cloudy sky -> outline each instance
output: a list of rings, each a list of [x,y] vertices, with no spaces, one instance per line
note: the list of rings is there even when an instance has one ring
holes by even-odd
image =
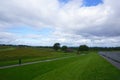
[[[61,43],[62,45],[73,46],[78,46],[84,44],[85,44],[89,46],[110,46],[108,47],[120,46],[120,1],[118,0],[0,0],[0,44],[14,44],[18,45],[25,44],[23,45],[42,46],[50,46],[57,42]]]

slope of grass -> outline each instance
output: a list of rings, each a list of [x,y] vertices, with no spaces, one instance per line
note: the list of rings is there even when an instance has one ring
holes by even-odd
[[[120,70],[117,69],[105,60],[98,55],[99,54],[92,53],[91,54],[83,55],[70,58],[66,59],[53,61],[49,62],[45,62],[36,64],[29,65],[18,67],[6,69],[0,70],[0,80],[120,80]]]
[[[0,53],[2,51],[6,51],[15,50],[15,48],[11,47],[12,48],[8,48],[0,49]]]
[[[9,48],[2,48],[0,52],[0,66],[9,65],[13,64],[17,64],[18,63],[18,59],[21,58],[22,59],[22,63],[35,61],[48,59],[61,57],[73,55],[74,54],[64,53],[59,51],[57,52],[52,49],[48,48],[33,48],[29,47],[25,48],[26,47],[21,48],[17,48],[17,47],[13,49],[11,47]]]
[[[45,62],[36,64],[29,65],[17,67],[6,69],[4,69],[0,70],[0,80],[31,80],[37,77],[38,76],[42,75],[46,73],[55,69],[57,69],[68,64],[70,64],[70,63],[75,61],[79,59],[79,58],[77,55],[76,57],[63,59],[64,60],[58,60],[49,62]]]
[[[10,50],[9,52],[7,49],[6,51],[2,51],[0,52],[0,59],[1,61],[4,60],[5,61],[5,60],[15,60],[15,59],[19,59],[19,58],[33,58],[33,57],[44,57],[44,56],[50,56],[50,55],[53,55],[53,52],[54,52],[52,49],[44,49],[44,48],[30,48],[28,47],[28,48],[24,48],[24,47],[23,48],[16,48],[15,50]],[[5,50],[5,49],[4,50]]]
[[[91,54],[93,55],[90,55],[84,58],[85,59],[80,59],[76,61],[62,67],[58,69],[56,69],[45,74],[41,75],[34,79],[35,80],[120,80],[120,70],[118,70],[106,61],[96,54]]]

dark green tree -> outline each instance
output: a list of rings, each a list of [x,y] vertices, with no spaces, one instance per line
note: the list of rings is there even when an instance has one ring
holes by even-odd
[[[88,51],[89,49],[90,48],[86,45],[80,45],[78,50],[81,51]]]
[[[61,49],[62,51],[67,52],[67,48],[69,47],[66,46],[62,46]]]
[[[78,52],[82,52],[90,50],[88,49],[90,48],[86,45],[80,45],[78,49],[77,55],[78,54],[80,53]]]
[[[53,49],[57,51],[60,49],[60,43],[56,43],[53,45]]]

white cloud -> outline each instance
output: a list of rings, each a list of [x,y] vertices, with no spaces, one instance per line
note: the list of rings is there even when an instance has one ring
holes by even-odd
[[[91,46],[119,46],[120,38],[120,30],[119,32],[120,26],[120,10],[119,12],[120,5],[120,1],[116,0],[104,0],[103,3],[96,6],[87,7],[83,6],[82,0],[70,0],[68,3],[64,4],[61,3],[57,0],[18,0],[0,0],[0,30],[1,32],[5,32],[4,34],[0,35],[0,43],[12,43],[16,44],[19,42],[20,44],[25,43],[23,44],[36,45],[40,44],[45,45],[51,45],[55,42],[60,42],[64,44],[70,45],[70,46],[82,44],[87,44]],[[23,36],[18,37],[17,33],[16,36],[14,33],[10,33],[10,35],[6,34],[7,32],[5,30],[11,27],[19,26],[20,25],[26,25],[31,27],[40,29],[46,27],[54,28],[55,32],[47,37],[44,37],[44,35],[31,34]],[[15,39],[14,38],[10,38],[14,35]],[[111,38],[112,36],[113,40]],[[4,36],[9,36],[7,37]]]

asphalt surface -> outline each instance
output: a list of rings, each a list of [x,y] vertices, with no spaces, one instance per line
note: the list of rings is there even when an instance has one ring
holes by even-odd
[[[120,69],[120,52],[99,52],[100,55],[113,65],[119,69]]]

